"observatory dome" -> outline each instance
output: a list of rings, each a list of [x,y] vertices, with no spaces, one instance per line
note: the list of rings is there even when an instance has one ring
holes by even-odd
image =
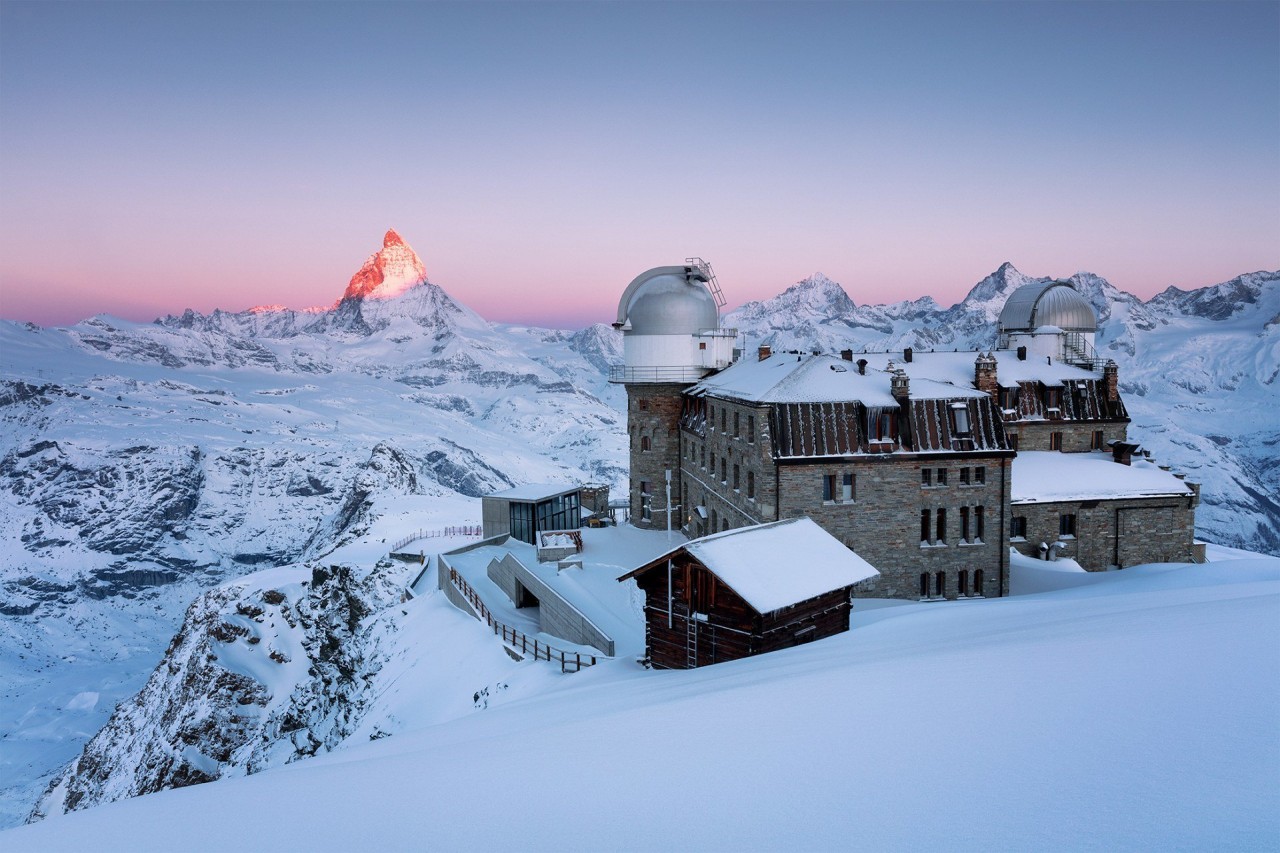
[[[618,321],[615,326],[634,335],[697,335],[700,331],[719,328],[719,321],[717,305],[712,295],[700,281],[692,277],[687,267],[658,267],[638,276],[625,291],[619,304]]]
[[[1056,327],[1065,332],[1097,332],[1097,318],[1092,306],[1069,282],[1060,280],[1048,282],[1031,282],[1016,289],[1009,297],[998,319],[998,328],[1001,333],[1020,332],[1030,332],[1043,327]]]

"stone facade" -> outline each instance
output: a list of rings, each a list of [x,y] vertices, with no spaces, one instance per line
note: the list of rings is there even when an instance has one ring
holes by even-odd
[[[767,407],[710,398],[704,436],[690,429],[681,429],[680,480],[684,533],[695,538],[715,532],[787,518],[808,516],[878,569],[881,576],[855,589],[859,596],[902,598],[959,598],[962,578],[968,595],[998,596],[1008,594],[1007,520],[1012,452],[931,454],[897,452],[800,462],[774,460]],[[931,537],[926,545],[921,539],[921,511],[929,511]],[[937,542],[938,512],[943,509],[944,542]],[[969,535],[961,542],[961,516],[967,516]],[[929,575],[923,597],[921,574]],[[929,469],[928,485],[924,485],[923,469]],[[833,490],[830,500],[824,499],[824,489]],[[844,498],[847,474],[850,499]],[[824,487],[824,477],[835,478]]]
[[[1060,421],[1040,420],[1036,421],[1006,421],[1004,427],[1012,443],[1016,443],[1016,449],[1023,451],[1044,451],[1057,450],[1068,453],[1107,449],[1111,441],[1127,441],[1127,421]]]
[[[641,528],[666,527],[665,471],[672,470],[674,502],[680,455],[679,421],[685,384],[656,384],[627,384],[630,473],[629,491],[631,523]]]
[[[1072,558],[1090,572],[1154,562],[1194,562],[1197,558],[1194,543],[1194,525],[1196,498],[1163,497],[1066,502],[1020,503],[1010,505],[1010,517],[1026,534],[1010,540],[1013,546],[1027,556],[1042,556],[1041,543],[1058,552],[1059,556]]]

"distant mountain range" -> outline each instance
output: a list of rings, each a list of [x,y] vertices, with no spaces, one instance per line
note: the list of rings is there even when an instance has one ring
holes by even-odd
[[[256,568],[310,562],[359,537],[478,521],[478,494],[517,483],[578,480],[625,484],[627,443],[622,391],[606,381],[608,365],[621,361],[620,336],[604,323],[577,332],[491,324],[425,279],[425,265],[392,230],[332,308],[299,311],[270,307],[236,313],[188,311],[141,325],[102,315],[62,330],[0,320],[0,729],[22,744],[0,790],[0,827],[24,817],[41,785],[103,723],[113,704],[138,690],[198,590]],[[1264,271],[1191,292],[1171,290],[1144,302],[1085,272],[1071,279],[1100,312],[1099,352],[1118,360],[1135,439],[1204,486],[1200,534],[1224,544],[1280,553],[1280,509],[1275,486],[1280,429],[1275,382],[1280,369],[1280,273]],[[811,350],[991,348],[1004,297],[1028,279],[1006,263],[949,309],[928,298],[882,306],[856,306],[839,285],[816,274],[770,300],[748,303],[725,317],[750,343]]]

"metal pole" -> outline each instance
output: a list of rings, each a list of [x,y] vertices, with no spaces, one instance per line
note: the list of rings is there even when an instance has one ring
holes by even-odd
[[[672,504],[671,489],[672,473],[670,469],[666,469],[665,473],[666,489],[666,496],[667,536],[668,544],[671,540],[672,524]]]

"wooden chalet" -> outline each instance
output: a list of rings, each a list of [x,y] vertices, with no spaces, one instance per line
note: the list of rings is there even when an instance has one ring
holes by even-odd
[[[878,575],[878,571],[807,517],[730,530],[691,541],[621,576],[620,581],[634,579],[646,595],[646,645],[648,661],[658,669],[689,669],[773,651],[841,633],[849,628],[850,594],[853,585]]]

